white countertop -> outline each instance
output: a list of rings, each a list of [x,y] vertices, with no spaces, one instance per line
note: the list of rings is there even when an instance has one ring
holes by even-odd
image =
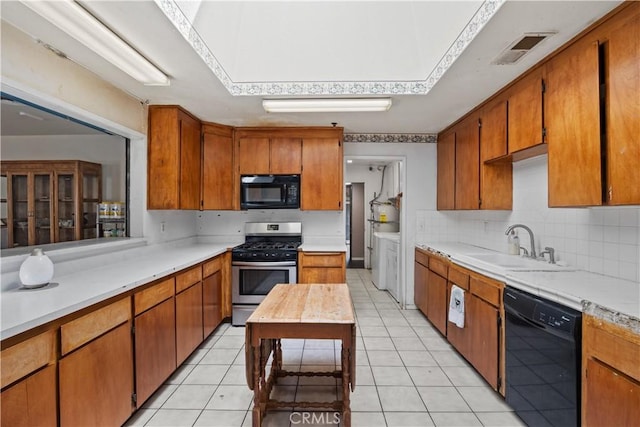
[[[127,252],[118,252],[118,262],[105,261],[101,266],[65,274],[58,277],[55,273],[51,284],[41,289],[26,289],[16,288],[4,291],[0,294],[1,300],[1,338],[5,339],[69,314],[106,299],[123,293],[162,277],[191,266],[223,253],[235,244],[191,242],[179,245],[155,245],[131,250],[131,258],[121,256]]]
[[[336,238],[328,237],[330,238],[316,237],[305,237],[302,243],[299,247],[299,250],[309,252],[346,252],[347,248],[346,244],[343,238]]]
[[[424,243],[416,246],[427,249],[448,257],[457,264],[476,271],[504,282],[507,286],[512,286],[581,311],[585,305],[592,303],[609,310],[618,313],[640,320],[640,283],[611,277],[574,269],[569,266],[565,268],[559,266],[558,271],[514,271],[497,266],[493,267],[484,262],[479,262],[469,255],[482,254],[495,254],[497,252],[475,246],[458,243]]]

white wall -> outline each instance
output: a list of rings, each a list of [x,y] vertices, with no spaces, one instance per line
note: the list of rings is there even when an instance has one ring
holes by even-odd
[[[506,237],[503,232],[511,224],[522,223],[533,229],[537,252],[549,245],[556,250],[556,258],[586,271],[634,281],[640,281],[640,206],[621,207],[568,208],[548,208],[547,203],[547,155],[513,164],[513,175],[514,194],[512,211],[438,211],[434,208],[417,212],[417,242],[438,241],[457,241],[480,246],[506,253]],[[530,247],[528,235],[524,230],[519,230],[521,246]]]
[[[275,210],[251,210],[247,211],[209,211],[197,212],[197,235],[202,236],[214,236],[231,240],[244,240],[244,223],[249,222],[266,222],[275,221],[284,222],[288,221],[297,222],[302,222],[303,241],[313,241],[317,242],[326,240],[334,242],[345,243],[345,224],[343,211],[325,211]]]
[[[379,157],[384,158],[402,157],[405,167],[405,178],[401,211],[404,211],[400,226],[402,240],[401,253],[402,263],[399,267],[401,271],[402,304],[407,307],[413,307],[414,248],[416,243],[416,235],[417,213],[431,209],[435,209],[436,203],[436,145],[420,143],[345,143],[344,150],[344,157],[373,158]],[[379,185],[375,192],[379,191]]]
[[[12,160],[80,160],[102,164],[102,190],[103,200],[116,201],[125,201],[126,182],[125,178],[126,162],[126,150],[124,138],[116,135],[105,135],[9,136],[3,136],[0,156],[3,161]]]

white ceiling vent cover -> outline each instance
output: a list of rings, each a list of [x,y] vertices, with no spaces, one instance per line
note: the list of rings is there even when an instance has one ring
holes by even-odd
[[[551,35],[556,34],[553,32],[545,32],[541,33],[526,33],[520,38],[514,42],[499,55],[492,63],[496,65],[507,65],[516,63],[519,60],[534,47]]]

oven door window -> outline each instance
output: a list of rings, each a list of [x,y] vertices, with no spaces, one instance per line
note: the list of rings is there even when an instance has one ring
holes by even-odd
[[[267,295],[272,288],[277,284],[282,283],[290,283],[289,273],[289,269],[277,270],[271,270],[239,269],[239,291],[240,295],[250,296],[257,295]]]

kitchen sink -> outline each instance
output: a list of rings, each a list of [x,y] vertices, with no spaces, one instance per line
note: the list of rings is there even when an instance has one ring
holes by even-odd
[[[570,267],[552,264],[542,260],[535,260],[515,255],[509,255],[495,252],[497,253],[488,253],[470,254],[459,257],[461,261],[476,265],[481,264],[487,264],[487,268],[496,267],[500,269],[512,271],[549,271],[553,272],[558,271],[574,271]]]

